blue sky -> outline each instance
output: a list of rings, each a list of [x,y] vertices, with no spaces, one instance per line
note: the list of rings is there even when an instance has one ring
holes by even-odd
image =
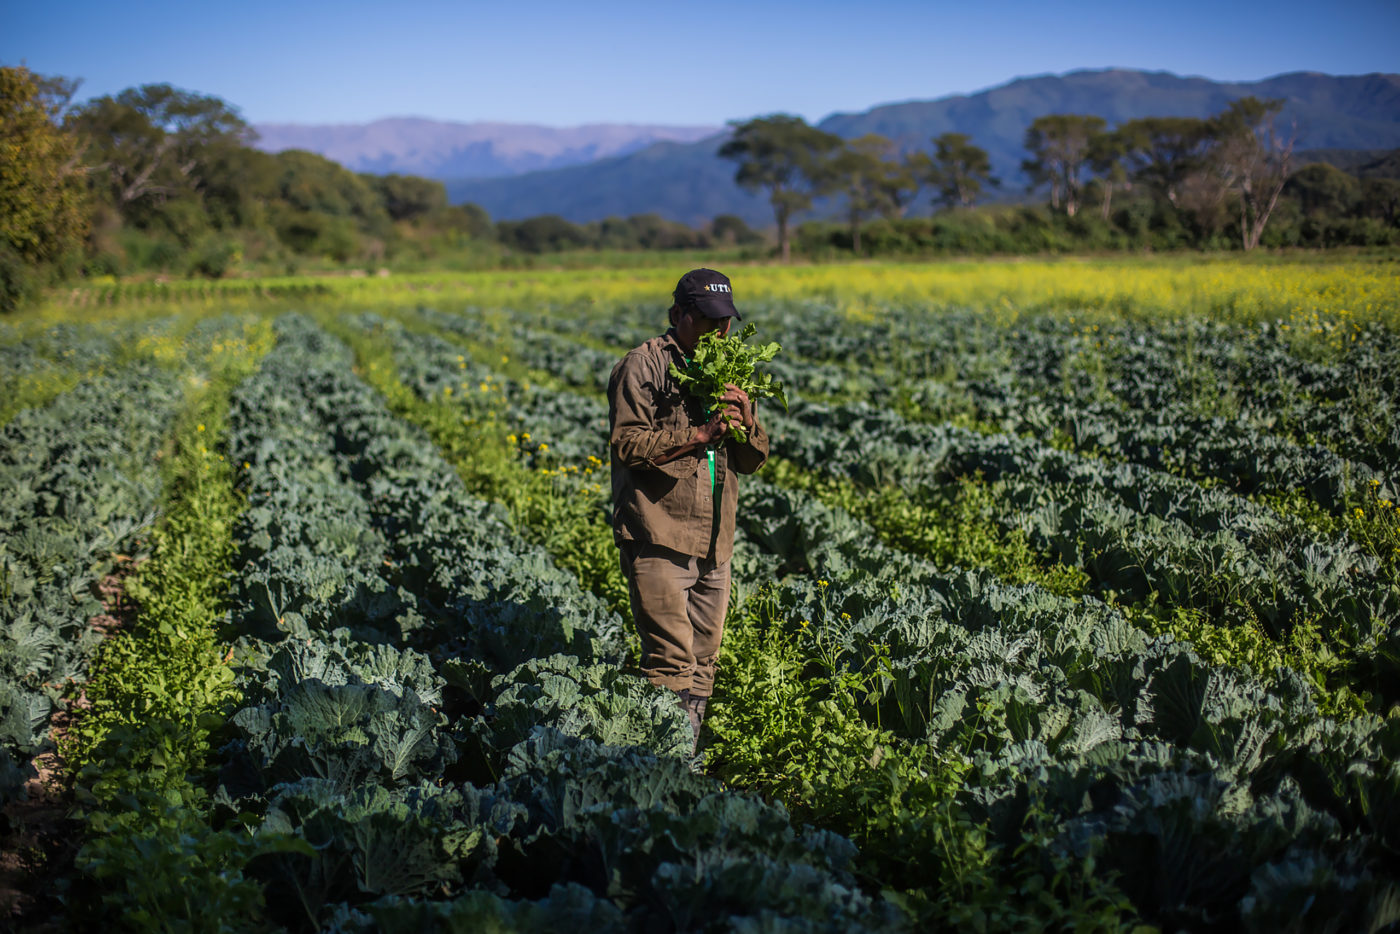
[[[446,120],[528,122],[559,126],[593,122],[712,124],[781,110],[815,120],[836,111],[858,111],[882,103],[977,91],[1021,76],[1111,66],[1163,70],[1224,80],[1251,80],[1300,69],[1347,75],[1400,69],[1400,0],[1343,0],[1337,3],[1180,0],[1174,3],[989,0],[982,2],[728,2],[669,4],[652,2],[382,3],[243,0],[239,3],[0,0],[0,63],[84,79],[79,99],[158,81],[225,98],[251,122],[363,122],[380,117],[414,115]]]

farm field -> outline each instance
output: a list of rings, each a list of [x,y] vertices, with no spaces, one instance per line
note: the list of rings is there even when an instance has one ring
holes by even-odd
[[[96,286],[0,326],[0,476],[0,792],[10,835],[21,835],[38,768],[71,798],[70,857],[35,864],[63,901],[20,900],[26,922],[63,910],[70,925],[210,930],[813,930],[1368,931],[1400,922],[1400,266],[1375,258],[1330,262],[1141,261],[732,268],[737,305],[782,352],[769,369],[786,384],[790,410],[762,409],[775,456],[742,486],[731,611],[700,766],[688,761],[689,728],[673,697],[629,673],[636,646],[608,519],[606,378],[622,352],[661,331],[675,270],[521,272],[458,276]]]

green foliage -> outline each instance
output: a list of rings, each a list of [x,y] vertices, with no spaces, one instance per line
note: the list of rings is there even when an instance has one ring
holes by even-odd
[[[860,253],[861,223],[875,212],[887,217],[897,216],[907,206],[918,186],[910,167],[892,159],[895,147],[891,140],[877,134],[869,134],[844,143],[841,148],[825,159],[818,168],[818,181],[824,193],[844,196],[845,212],[850,227],[853,251]]]
[[[255,364],[268,336],[265,325],[245,332],[251,340],[244,353],[218,352],[212,377],[192,398],[173,426],[174,449],[163,465],[167,486],[167,504],[152,556],[126,584],[126,593],[140,608],[136,626],[103,643],[97,674],[84,689],[91,706],[67,737],[66,754],[76,771],[86,775],[99,799],[111,798],[114,773],[123,768],[141,772],[140,783],[151,788],[178,787],[201,769],[209,751],[209,738],[238,694],[225,659],[217,623],[226,599],[234,522],[243,505],[234,491],[234,466],[216,453],[226,433],[227,393]]]
[[[775,398],[786,410],[787,402],[782,385],[774,380],[771,373],[755,373],[757,364],[771,362],[781,350],[780,344],[773,342],[760,346],[746,344],[747,340],[756,333],[756,326],[750,322],[736,335],[724,335],[711,331],[701,336],[693,354],[684,370],[671,363],[670,373],[685,391],[705,404],[710,412],[718,408],[729,384],[736,386],[755,402],[764,398]],[[746,433],[742,425],[730,425],[730,433],[733,439],[741,443],[746,442]]]
[[[946,132],[933,139],[934,151],[929,161],[919,164],[925,174],[924,181],[938,189],[938,196],[945,207],[971,207],[980,195],[984,185],[999,187],[1000,181],[991,174],[991,164],[986,151],[973,144],[967,134]]]
[[[89,840],[77,858],[77,867],[100,885],[103,894],[100,905],[74,905],[74,918],[101,926],[119,925],[130,930],[182,932],[262,932],[276,929],[266,919],[263,885],[246,871],[250,862],[282,853],[311,857],[316,851],[303,840],[237,826],[213,833],[204,819],[199,803],[176,792],[130,791],[112,802],[122,808],[92,813],[88,819]]]
[[[133,630],[104,648],[89,733],[103,732],[79,781],[90,829],[70,921],[140,927],[394,929],[441,925],[579,924],[608,929],[1048,930],[1379,930],[1396,919],[1392,855],[1400,844],[1395,621],[1400,612],[1387,391],[1398,346],[1387,332],[1313,348],[1278,324],[970,311],[936,316],[885,308],[876,323],[812,301],[762,309],[787,353],[768,364],[794,398],[790,413],[764,413],[777,450],[771,477],[745,478],[734,562],[736,593],[710,717],[705,777],[683,756],[688,728],[674,698],[622,669],[627,641],[605,602],[616,566],[599,470],[607,451],[602,386],[617,350],[588,335],[603,320],[613,341],[654,334],[655,308],[517,307],[509,314],[322,315],[351,348],[298,315],[277,322],[278,345],[218,409],[268,331],[215,324],[188,342],[179,328],[112,332],[197,378],[166,387],[183,414],[162,464],[168,513],[131,588],[144,602]],[[72,346],[75,373],[122,358],[107,343],[40,329],[0,351],[19,373],[49,373],[52,346]],[[16,462],[5,528],[106,494],[58,497]],[[71,423],[24,416],[23,453],[71,443]],[[68,546],[27,526],[14,537],[50,568]],[[52,650],[21,625],[6,661]],[[225,609],[234,644],[203,641]],[[15,590],[39,575],[6,572]],[[19,775],[7,747],[0,774]]]
[[[999,490],[975,477],[961,477],[956,483],[915,496],[900,487],[862,488],[847,480],[806,471],[781,458],[772,458],[765,472],[769,480],[781,486],[801,490],[868,523],[888,546],[927,558],[939,567],[988,567],[1004,580],[1019,583],[1036,583],[1057,594],[1076,595],[1085,592],[1090,581],[1081,568],[1056,562],[1052,557],[1035,552],[1021,529],[1007,529],[994,521]]]
[[[90,619],[105,611],[97,588],[123,554],[140,549],[159,497],[159,480],[151,466],[181,399],[177,376],[146,361],[84,384],[42,408],[23,410],[4,426],[0,470],[8,494],[0,508],[0,527],[7,532],[0,553],[0,743],[21,766],[51,745],[48,735],[50,717],[75,682],[81,681],[101,638]],[[0,797],[8,801],[19,792],[21,782],[0,787]]]
[[[361,176],[378,195],[390,218],[396,221],[413,220],[448,208],[446,189],[441,182],[419,177],[394,174],[383,175],[365,175]]]
[[[33,302],[39,293],[39,278],[33,266],[17,251],[7,244],[0,244],[0,314],[10,313]]]
[[[88,225],[81,176],[75,164],[78,150],[77,142],[58,125],[59,112],[72,88],[60,88],[21,67],[0,66],[0,150],[5,156],[0,162],[0,314],[11,312],[30,300],[45,277],[39,267],[51,267],[80,246]]]
[[[780,255],[784,262],[788,261],[790,250],[788,227],[791,215],[810,206],[822,183],[824,158],[842,144],[839,137],[809,125],[800,117],[783,114],[777,114],[736,123],[731,136],[718,150],[719,157],[734,160],[738,163],[734,179],[742,187],[751,191],[765,190],[773,208],[777,224]]]
[[[149,84],[89,100],[69,113],[64,125],[81,141],[85,159],[93,168],[90,179],[99,198],[116,209],[125,221],[139,227],[165,226],[180,234],[180,222],[167,223],[182,212],[201,211],[204,196],[201,187],[225,172],[222,164],[230,150],[238,149],[248,137],[248,127],[234,108],[220,99],[174,88],[168,84]],[[191,218],[190,223],[202,229],[204,221]]]
[[[1035,118],[1026,130],[1025,147],[1030,157],[1021,163],[1034,188],[1049,184],[1052,209],[1062,209],[1072,218],[1078,211],[1084,179],[1083,174],[1089,166],[1093,142],[1103,131],[1106,124],[1104,119],[1094,115],[1050,114]]]
[[[331,328],[354,347],[366,378],[382,392],[394,410],[423,428],[455,468],[470,491],[505,507],[515,529],[547,548],[561,565],[574,573],[587,589],[604,597],[612,611],[630,618],[630,604],[610,530],[593,521],[602,507],[601,487],[585,492],[548,465],[561,463],[558,451],[546,458],[548,441],[543,433],[532,439],[530,430],[540,431],[538,422],[521,420],[501,407],[502,382],[492,374],[469,370],[464,347],[429,338],[415,342],[395,356],[394,347],[373,339],[372,334],[332,323]],[[578,452],[573,468],[588,457],[601,469],[601,451]],[[543,469],[530,469],[537,457]]]

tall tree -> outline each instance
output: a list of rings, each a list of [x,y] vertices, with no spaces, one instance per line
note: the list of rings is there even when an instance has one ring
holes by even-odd
[[[106,180],[109,198],[127,217],[140,207],[199,191],[209,175],[211,164],[230,147],[239,147],[252,138],[252,132],[234,108],[218,98],[176,89],[165,83],[128,89],[115,96],[101,96],[71,111],[67,122],[83,141],[84,155],[95,175]]]
[[[1033,188],[1049,183],[1052,207],[1059,209],[1062,203],[1067,215],[1074,216],[1080,205],[1084,171],[1088,164],[1091,144],[1094,138],[1103,132],[1106,124],[1103,118],[1091,115],[1053,114],[1037,118],[1026,131],[1024,146],[1032,156],[1021,164],[1031,179]]]
[[[389,216],[395,221],[412,220],[447,207],[448,199],[443,182],[416,176],[396,174],[381,175],[362,174],[362,178],[379,195]]]
[[[1237,195],[1243,248],[1247,251],[1257,247],[1289,175],[1296,134],[1292,129],[1286,135],[1277,127],[1277,117],[1284,103],[1282,99],[1262,101],[1252,96],[1235,100],[1224,112],[1211,119],[1216,140],[1212,162],[1223,185]]]
[[[1111,215],[1113,195],[1116,189],[1122,189],[1129,184],[1128,172],[1124,164],[1126,145],[1122,136],[1115,132],[1101,132],[1090,139],[1088,163],[1102,191],[1101,205],[1101,218],[1106,221]]]
[[[825,193],[840,193],[846,197],[846,209],[854,253],[861,253],[861,223],[873,214],[892,216],[899,212],[908,193],[916,187],[916,183],[901,162],[895,158],[895,144],[880,134],[868,134],[846,143],[820,166],[819,189]]]
[[[1000,180],[992,176],[988,152],[971,143],[971,138],[966,134],[947,132],[933,139],[934,149],[932,157],[925,157],[925,181],[937,189],[939,201],[946,207],[972,207],[985,186],[999,187]]]
[[[777,222],[781,258],[785,263],[790,259],[789,221],[792,213],[810,207],[822,175],[822,159],[842,143],[839,137],[811,126],[799,116],[777,114],[734,123],[733,135],[719,148],[718,155],[738,162],[735,181],[748,191],[766,191]]]
[[[25,67],[0,67],[0,198],[0,255],[0,310],[12,309],[23,296],[30,271],[79,247],[87,227],[82,178],[78,164],[76,141],[57,124],[58,113],[76,85],[34,75]]]
[[[1115,131],[1122,144],[1123,155],[1133,181],[1144,186],[1155,195],[1176,207],[1179,203],[1183,187],[1191,176],[1203,170],[1213,143],[1210,121],[1188,117],[1149,117],[1125,122]]]

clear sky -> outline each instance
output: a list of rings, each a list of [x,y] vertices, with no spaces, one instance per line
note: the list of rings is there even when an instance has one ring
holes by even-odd
[[[83,78],[79,100],[157,81],[224,98],[252,122],[337,123],[409,115],[460,121],[492,120],[561,126],[595,122],[714,124],[782,110],[816,120],[836,111],[860,111],[881,103],[978,91],[1021,76],[1114,66],[1158,70],[1222,80],[1252,80],[1300,69],[1338,74],[1400,71],[1400,0],[1270,0],[1181,0],[1147,3],[1130,0],[985,0],[979,3],[801,0],[693,3],[637,2],[414,2],[388,3],[244,0],[234,3],[85,0],[0,0],[0,65],[25,64],[35,72]]]

